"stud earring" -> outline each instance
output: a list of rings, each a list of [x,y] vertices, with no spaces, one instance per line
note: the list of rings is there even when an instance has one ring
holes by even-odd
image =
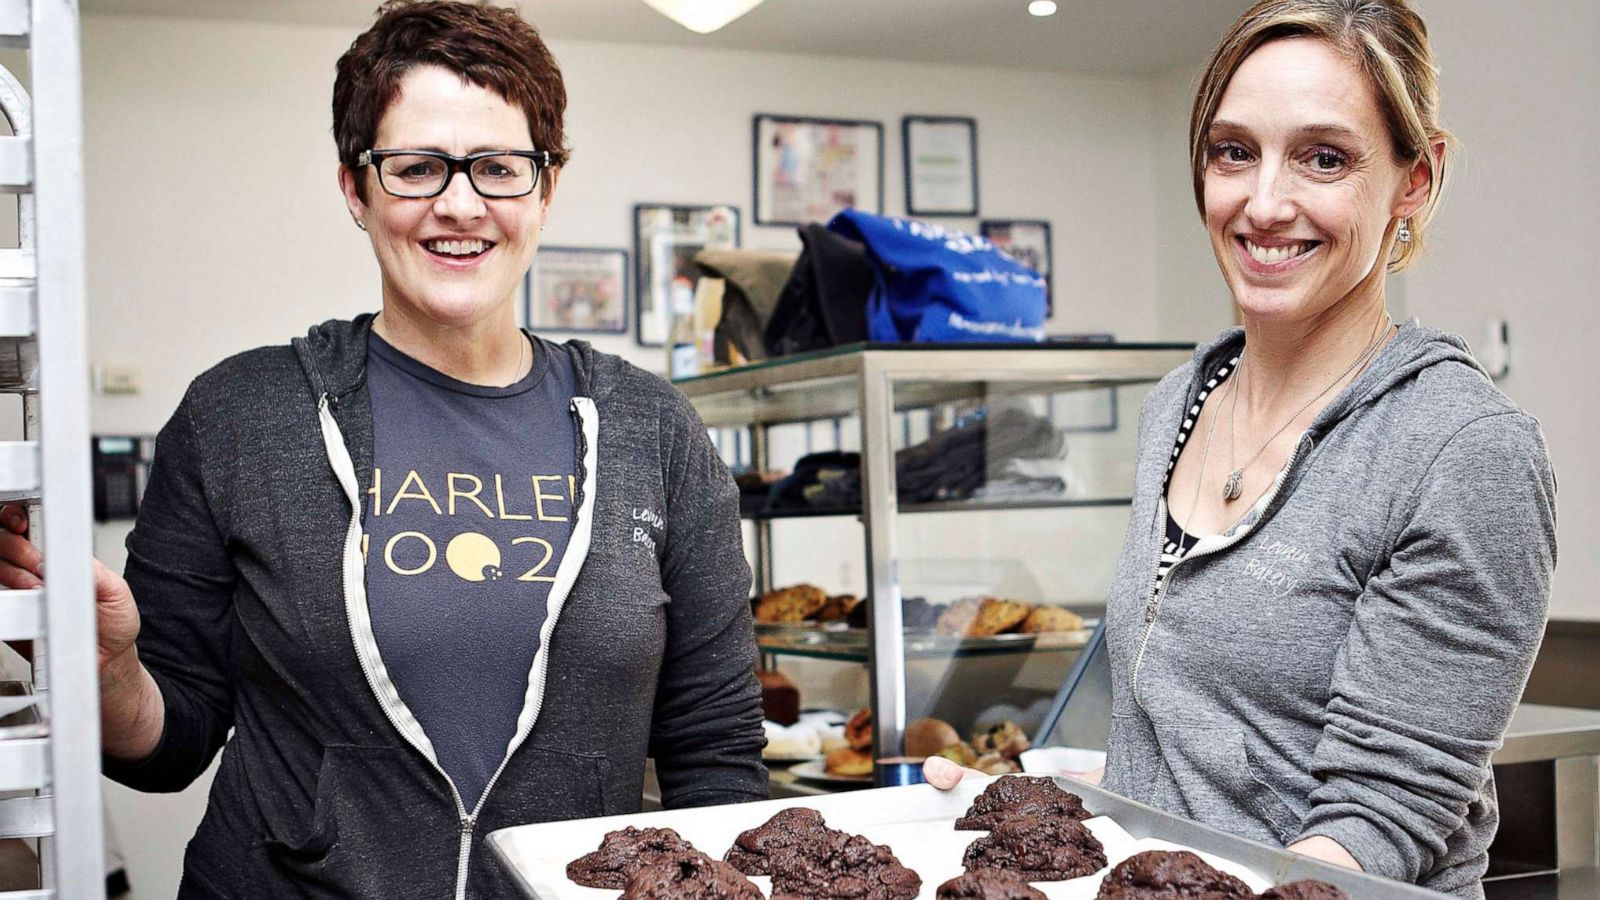
[[[1408,223],[1408,219],[1403,217],[1400,222],[1397,234],[1397,240],[1401,243],[1409,243],[1412,239],[1412,234]]]

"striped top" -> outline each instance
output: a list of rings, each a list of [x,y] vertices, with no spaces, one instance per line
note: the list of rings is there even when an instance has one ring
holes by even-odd
[[[1234,371],[1241,357],[1235,356],[1217,369],[1206,382],[1181,424],[1163,481],[1162,492],[1167,493],[1175,465],[1195,427],[1204,403]],[[1159,593],[1171,568],[1190,551],[1199,539],[1186,533],[1176,522],[1171,513],[1172,501],[1169,497],[1165,529],[1166,537],[1159,557],[1154,592]]]

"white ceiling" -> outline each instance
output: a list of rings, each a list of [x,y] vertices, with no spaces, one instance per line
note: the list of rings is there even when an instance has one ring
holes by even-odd
[[[1026,14],[1027,0],[770,0],[713,35],[696,35],[664,18],[639,0],[493,0],[498,5],[515,6],[549,38],[648,43],[946,63],[1140,75],[1162,74],[1184,66],[1197,67],[1231,20],[1249,5],[1247,0],[1059,0],[1060,12],[1043,20]],[[378,0],[80,0],[83,12],[314,24],[359,28],[370,21]]]

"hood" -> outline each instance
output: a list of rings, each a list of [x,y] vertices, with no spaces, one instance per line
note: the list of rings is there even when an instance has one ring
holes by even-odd
[[[1395,387],[1413,379],[1424,370],[1439,365],[1464,365],[1490,382],[1489,375],[1472,355],[1466,342],[1459,336],[1420,325],[1416,319],[1401,323],[1399,331],[1368,365],[1365,371],[1343,390],[1321,411],[1308,428],[1313,434],[1325,433],[1340,421],[1366,405],[1374,402]],[[1225,331],[1216,340],[1197,349],[1195,356],[1195,367],[1189,390],[1189,404],[1193,403],[1206,374],[1244,348],[1244,329],[1235,327]]]
[[[303,338],[295,338],[291,343],[311,383],[315,397],[327,396],[336,403],[365,384],[367,343],[375,315],[366,312],[350,320],[329,320],[311,327]],[[578,395],[598,399],[614,390],[621,381],[624,363],[618,357],[598,352],[586,341],[574,340],[559,345],[532,335],[538,347],[548,352],[569,354],[573,361]]]

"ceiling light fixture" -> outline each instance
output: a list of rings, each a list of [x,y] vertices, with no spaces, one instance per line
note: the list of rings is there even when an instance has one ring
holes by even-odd
[[[1055,14],[1058,10],[1058,6],[1055,0],[1032,0],[1028,5],[1028,11],[1032,16],[1039,17],[1047,17]]]
[[[763,0],[644,0],[649,6],[693,32],[708,35],[747,13]]]

